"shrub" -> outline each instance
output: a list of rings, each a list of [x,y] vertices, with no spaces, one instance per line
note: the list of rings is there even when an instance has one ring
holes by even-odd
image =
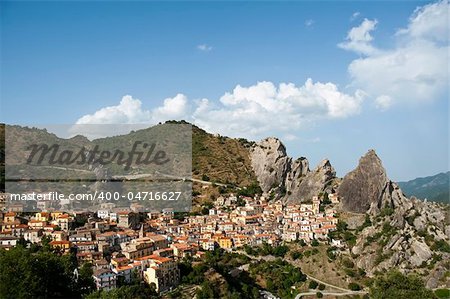
[[[344,258],[342,262],[343,266],[345,266],[347,268],[353,268],[354,266],[353,260],[352,262],[350,259],[346,258],[345,259]]]
[[[303,247],[307,245],[305,241],[302,239],[300,239],[299,242],[299,244]]]
[[[301,260],[302,256],[302,253],[298,251],[294,251],[290,253],[292,259],[295,260],[299,259],[300,258]]]
[[[435,295],[439,298],[450,298],[450,289],[439,289],[435,290]]]
[[[311,280],[309,283],[309,289],[316,289],[318,287],[318,283],[314,280]]]
[[[436,240],[432,246],[431,245],[431,250],[436,251],[440,251],[450,253],[450,245],[444,240]]]
[[[370,298],[378,299],[393,298],[423,299],[427,299],[436,298],[432,291],[426,288],[422,279],[415,275],[410,275],[406,276],[398,271],[389,271],[386,275],[378,276],[374,281],[370,289]]]
[[[385,207],[384,207],[381,211],[379,215],[380,217],[389,216],[393,214],[394,212],[393,208],[387,206]]]
[[[359,284],[352,282],[350,284],[349,282],[348,288],[353,291],[357,291],[361,290],[361,286]]]

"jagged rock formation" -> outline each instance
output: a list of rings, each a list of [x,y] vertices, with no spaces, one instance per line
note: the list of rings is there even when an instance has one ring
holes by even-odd
[[[351,249],[357,267],[364,269],[370,277],[378,271],[383,271],[394,268],[406,273],[414,271],[424,277],[429,288],[435,288],[445,283],[444,270],[446,266],[445,261],[450,259],[449,236],[445,234],[450,230],[450,225],[447,218],[445,208],[435,203],[427,203],[414,198],[408,199],[397,184],[389,180],[380,160],[374,151],[370,150],[366,155],[361,158],[356,169],[345,176],[338,189],[343,209],[352,212],[367,213],[370,217],[372,224],[358,233],[356,243]]]
[[[309,163],[307,159],[302,157],[295,160],[287,156],[285,146],[276,138],[271,137],[265,139],[254,145],[250,152],[251,163],[256,176],[262,190],[267,193],[276,188],[279,190],[284,190],[284,200],[291,202],[295,202],[311,200],[312,197],[329,187],[335,178],[336,172],[328,160],[324,160],[312,171],[309,170]]]
[[[450,225],[446,216],[445,207],[435,203],[427,203],[414,198],[410,199],[403,198],[401,206],[394,202],[393,208],[384,208],[379,212],[371,216],[372,225],[365,228],[358,234],[356,244],[351,250],[357,266],[364,269],[370,276],[379,271],[383,271],[394,268],[406,273],[414,271],[424,277],[428,288],[435,288],[446,284],[445,273],[446,264],[450,257],[449,246],[449,236],[445,233],[450,229]]]
[[[292,165],[290,170],[287,174],[286,178],[285,183],[286,190],[288,195],[290,194],[294,196],[295,191],[298,190],[299,186],[302,181],[303,178],[310,172],[309,167],[309,162],[305,157],[301,157],[292,162]]]
[[[335,177],[336,173],[334,169],[331,165],[328,159],[325,159],[312,171],[307,172],[303,177],[298,178],[298,180],[292,182],[291,186],[287,187],[287,192],[286,197],[287,201],[292,202],[296,202],[299,200],[310,200],[313,196],[317,196],[319,192],[323,191],[330,187]]]
[[[390,192],[397,189],[388,179],[384,168],[379,158],[376,154],[374,150],[369,150],[368,153],[361,158],[357,167],[345,176],[338,189],[338,195],[340,196],[343,208],[346,211],[363,213],[369,210],[371,206],[375,209],[380,207],[382,200],[389,201]]]
[[[285,146],[276,138],[271,137],[263,140],[255,145],[251,150],[250,154],[252,167],[256,175],[261,188],[263,192],[267,192],[273,188],[277,187],[283,184],[291,165],[291,159],[287,155]]]

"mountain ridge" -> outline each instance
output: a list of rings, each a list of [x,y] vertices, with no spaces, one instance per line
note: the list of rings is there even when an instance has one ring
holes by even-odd
[[[192,133],[192,170],[193,176],[211,184],[193,184],[194,205],[193,211],[209,213],[208,206],[222,193],[232,193],[241,192],[257,181],[264,195],[268,195],[270,200],[279,200],[285,204],[297,204],[325,192],[338,194],[342,201],[336,207],[338,214],[349,214],[349,218],[339,217],[342,228],[351,224],[351,229],[338,232],[337,237],[348,245],[347,249],[356,266],[371,276],[389,269],[395,268],[407,273],[415,271],[426,278],[427,287],[434,288],[440,285],[446,278],[450,256],[450,246],[449,242],[450,226],[448,222],[450,206],[431,202],[427,202],[405,196],[400,186],[389,179],[381,160],[374,150],[370,150],[360,158],[358,165],[341,179],[337,177],[330,161],[325,159],[311,171],[307,158],[303,157],[295,159],[287,155],[285,146],[279,139],[271,137],[255,142],[210,134],[194,125]],[[26,128],[26,132],[32,138],[54,136],[42,130]],[[128,136],[123,137],[106,140],[125,142]],[[74,142],[86,140],[79,137],[70,140]],[[224,187],[213,183],[226,183],[229,187]],[[145,131],[133,134],[145,134]]]
[[[377,209],[381,209],[380,197],[383,191],[391,189],[403,194],[404,181],[397,184],[389,180],[380,158],[376,154],[374,150],[369,150],[367,154],[361,158],[357,168],[345,175],[342,179],[338,178],[330,161],[326,159],[321,162],[311,171],[307,157],[292,158],[288,156],[284,144],[277,138],[273,137],[265,138],[258,142],[251,141],[241,138],[231,138],[215,134],[211,134],[192,124],[192,174],[194,178],[240,187],[246,187],[258,182],[263,192],[267,194],[275,194],[274,198],[281,198],[286,202],[294,203],[308,200],[322,192],[333,192],[338,191],[343,197],[343,209],[352,212],[367,212],[377,201]],[[97,144],[110,140],[126,138],[127,134],[123,137],[110,137],[89,141],[81,136],[77,136],[67,139],[62,139],[53,134],[41,129],[6,125],[10,129],[24,131],[27,137],[36,140],[43,138],[47,140],[63,140],[71,144],[93,142]],[[368,192],[355,191],[362,183],[367,184]],[[183,121],[168,121],[167,123],[174,124],[178,123],[189,124]],[[350,179],[359,170],[359,178]],[[411,193],[407,190],[406,195],[417,195]],[[1,131],[4,137],[4,125]],[[388,197],[393,195],[388,193]]]
[[[450,171],[442,172],[432,176],[420,177],[407,181],[398,182],[399,185],[405,193],[409,197],[413,196],[422,199],[427,199],[431,201],[450,203],[450,197],[449,193],[450,185]]]

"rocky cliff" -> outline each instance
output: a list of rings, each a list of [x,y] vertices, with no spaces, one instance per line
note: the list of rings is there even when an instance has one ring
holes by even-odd
[[[363,213],[372,208],[374,212],[381,207],[382,202],[390,202],[390,198],[393,192],[398,192],[398,187],[389,180],[381,161],[374,150],[369,150],[359,161],[358,166],[344,177],[338,189],[338,195],[340,196],[343,208],[346,211]]]
[[[370,225],[360,228],[356,237],[355,245],[351,247],[351,253],[355,260],[357,267],[365,270],[369,276],[379,272],[395,268],[405,273],[414,272],[418,273],[426,279],[427,287],[434,288],[445,284],[445,268],[449,266],[446,262],[450,258],[448,206],[424,202],[415,198],[407,198],[403,193],[397,183],[390,181],[379,157],[371,150],[360,159],[358,166],[344,177],[337,191],[341,199],[342,207],[345,211],[360,213],[366,213],[370,219]]]
[[[285,146],[276,138],[271,137],[265,139],[254,145],[250,152],[251,164],[261,188],[264,192],[268,192],[273,188],[283,185],[287,175],[291,168],[292,160],[291,158],[287,156]]]
[[[309,168],[309,163],[307,159],[303,157],[294,160],[286,154],[285,146],[276,138],[271,137],[263,140],[255,144],[250,151],[251,163],[258,181],[263,191],[267,193],[273,190],[278,190],[283,199],[290,202],[297,202],[310,200],[319,193],[331,187],[332,183],[335,178],[336,172],[328,160],[324,160],[311,172]]]
[[[395,268],[404,273],[414,272],[425,278],[427,287],[434,288],[442,286],[447,283],[446,273],[450,256],[449,234],[450,226],[448,219],[448,207],[433,203],[427,203],[414,198],[410,199],[403,198],[398,202],[395,194],[394,196],[393,208],[387,207],[382,208],[378,213],[370,216],[372,224],[358,233],[355,246],[351,248],[357,267],[365,270],[370,277],[374,274]],[[400,193],[394,191],[396,195]]]
[[[336,173],[334,169],[331,165],[329,160],[325,159],[312,171],[308,171],[302,176],[290,181],[289,176],[285,183],[287,192],[286,195],[286,200],[289,202],[293,202],[309,200],[314,196],[323,191],[330,191],[333,182],[335,178]]]

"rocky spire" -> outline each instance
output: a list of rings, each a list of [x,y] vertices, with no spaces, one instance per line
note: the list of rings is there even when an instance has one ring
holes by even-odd
[[[261,141],[254,146],[250,152],[251,164],[261,188],[265,192],[267,192],[273,188],[283,184],[291,163],[291,158],[287,156],[285,147],[278,138],[270,137]]]
[[[313,171],[309,171],[305,173],[305,175],[292,182],[293,186],[288,190],[286,197],[287,201],[292,202],[296,202],[312,200],[313,196],[317,196],[320,192],[325,191],[330,187],[332,183],[335,178],[336,173],[329,160],[325,159],[319,163],[319,164]]]
[[[290,202],[297,202],[310,200],[329,185],[335,177],[336,172],[327,159],[323,160],[313,171],[309,171],[309,163],[307,159],[302,157],[295,160],[287,156],[285,146],[276,138],[266,138],[255,145],[250,152],[252,166],[261,187],[264,192],[268,192],[274,188],[278,188],[285,191],[284,199]]]
[[[382,207],[398,207],[407,204],[407,200],[396,183],[390,181],[380,159],[377,155],[374,150],[369,150],[359,161],[358,166],[344,177],[338,189],[338,195],[340,196],[343,207],[346,211],[362,213],[368,211],[375,215]]]

